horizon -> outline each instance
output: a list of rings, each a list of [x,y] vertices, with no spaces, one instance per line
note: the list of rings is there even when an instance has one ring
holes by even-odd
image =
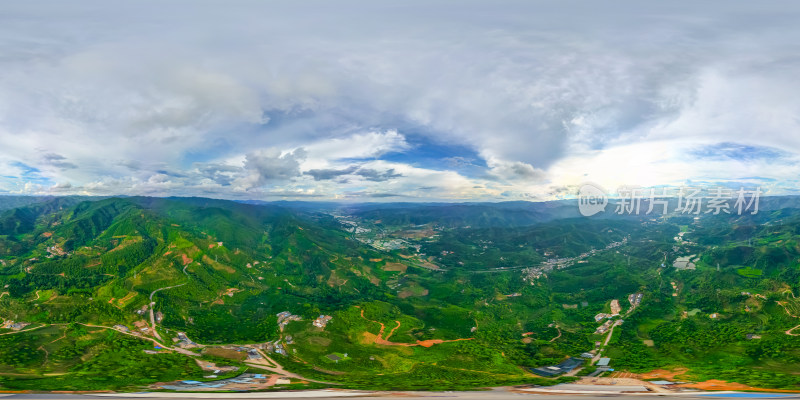
[[[230,198],[195,195],[171,195],[109,194],[66,194],[62,193],[44,194],[28,194],[0,193],[0,197],[78,197],[101,198],[119,198],[138,197],[167,199],[172,198],[191,198],[241,202],[251,202],[274,203],[284,202],[309,203],[369,204],[480,204],[515,203],[577,202],[581,199],[578,194],[567,197],[552,199],[484,200],[467,200],[440,201],[420,199],[418,201],[406,200],[369,201],[348,199],[315,200],[311,199],[280,199],[266,200],[251,198]],[[764,199],[787,197],[800,197],[800,194],[762,194],[757,198]],[[622,196],[618,193],[607,193],[607,198],[612,200],[627,199],[632,198]],[[672,194],[665,196],[659,196],[656,198],[677,199],[681,196]],[[646,202],[649,197],[632,197]],[[705,200],[712,196],[700,196]],[[731,200],[735,197],[725,197]]]

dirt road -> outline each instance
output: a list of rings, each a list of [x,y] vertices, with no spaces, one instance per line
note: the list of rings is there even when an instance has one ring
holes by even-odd
[[[415,347],[413,346],[431,347],[436,344],[469,340],[473,340],[473,338],[467,338],[448,340],[437,339],[421,340],[423,341],[417,340],[416,343],[400,343],[387,340],[401,325],[400,321],[395,321],[397,324],[390,332],[384,340],[383,335],[385,331],[385,325],[380,322],[367,319],[364,315],[364,310],[362,307],[360,315],[363,319],[380,325],[380,329],[379,333],[375,339],[376,344],[394,346]],[[365,334],[369,334],[369,332],[364,332]]]
[[[187,277],[187,282],[182,284],[165,287],[159,288],[155,290],[151,293],[149,297],[150,301],[150,308],[149,312],[151,327],[153,334],[157,339],[162,340],[162,339],[157,331],[154,313],[155,303],[153,299],[154,294],[160,291],[171,289],[183,286],[188,284],[189,275],[186,270],[189,265],[185,265],[182,271]]]
[[[559,327],[556,324],[555,328],[557,329],[558,335],[550,340],[550,342],[553,342],[562,336],[562,333]]]

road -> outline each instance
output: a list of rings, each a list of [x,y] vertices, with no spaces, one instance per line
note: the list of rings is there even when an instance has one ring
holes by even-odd
[[[159,288],[155,290],[151,293],[149,297],[150,301],[150,308],[149,312],[150,318],[151,328],[155,337],[159,340],[163,340],[162,339],[156,329],[156,324],[154,314],[154,309],[155,303],[153,299],[154,294],[160,291],[166,290],[183,286],[188,284],[188,281],[182,284],[165,287]],[[189,278],[189,275],[186,270],[188,263],[182,270],[185,275]]]
[[[162,348],[190,356],[199,357],[199,354],[177,347],[170,347],[163,344],[157,339],[131,333],[120,330],[107,326],[82,323],[77,323],[77,324],[88,327],[113,330],[120,333],[140,339],[150,341]],[[3,333],[0,336],[23,333],[43,328],[49,326],[66,326],[66,324],[46,324],[23,330]]]
[[[156,339],[140,335],[136,335],[129,332],[125,332],[111,327],[99,325],[88,324],[82,323],[78,324],[89,327],[109,329],[113,330],[117,332],[137,338],[150,341],[156,345],[164,349],[173,351],[190,356],[194,357],[198,357],[201,355],[178,347],[170,347],[163,344]]]
[[[607,346],[610,341],[611,337],[612,337],[614,328],[619,325],[620,320],[616,320],[612,325],[609,330],[609,332],[603,344],[603,347]]]
[[[561,332],[559,327],[556,324],[555,327],[557,329],[558,333],[558,335],[550,340],[550,342],[553,342],[562,336],[562,332]]]
[[[35,330],[40,329],[48,325],[39,325],[41,326],[31,327],[33,328],[24,329],[17,331],[13,331],[4,333],[0,333],[0,336],[4,335],[8,335],[21,333]]]
[[[272,366],[267,365],[263,363],[245,362],[246,365],[253,367],[262,369],[267,370],[274,373],[297,379],[316,382],[326,384],[333,384],[329,382],[320,381],[307,378],[295,373],[290,372],[284,369],[281,365],[271,358],[261,350],[256,348],[255,350],[259,353],[266,362],[272,364]]]
[[[596,355],[592,358],[590,365],[592,365],[596,364],[599,359],[601,358],[603,349],[607,346],[610,341],[611,337],[612,337],[614,328],[619,325],[619,320],[613,323],[609,329],[608,334],[604,342],[601,347],[598,351]]]

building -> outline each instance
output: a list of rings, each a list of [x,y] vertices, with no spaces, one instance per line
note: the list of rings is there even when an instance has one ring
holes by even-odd
[[[657,385],[663,385],[661,386],[668,385],[672,385],[676,383],[674,382],[662,380],[657,380],[655,381],[650,381],[650,383]]]
[[[17,331],[21,330],[26,327],[30,325],[30,323],[22,322],[14,322],[16,323],[11,323],[8,327],[13,330]]]
[[[643,297],[643,293],[635,293],[628,296],[628,299],[632,306],[636,306],[640,304]]]
[[[534,368],[531,369],[532,372],[538,375],[546,377],[554,376],[569,372],[583,364],[585,360],[581,358],[575,357],[571,357],[554,366],[549,366]]]
[[[606,332],[611,326],[614,321],[610,319],[609,319],[602,325],[597,328],[595,332],[597,334],[602,334]]]
[[[178,332],[177,335],[178,343],[179,347],[184,348],[190,348],[197,347],[200,345],[198,345],[190,339],[188,338],[184,332]]]
[[[337,362],[342,358],[335,354],[330,354],[326,356],[326,357],[332,361]]]
[[[318,318],[313,321],[313,326],[321,328],[325,328],[327,324],[328,323],[332,320],[332,316],[322,315],[321,314]]]
[[[558,375],[564,372],[565,371],[561,371],[558,367],[550,366],[546,366],[548,367],[542,367],[531,369],[532,372],[538,375],[545,377],[549,377]]]
[[[248,349],[247,354],[247,359],[250,360],[258,360],[262,359],[262,357],[259,352],[255,349]]]
[[[597,367],[593,372],[586,376],[591,377],[595,377],[609,371],[613,371],[615,370],[609,367],[606,366],[602,367]]]
[[[302,317],[295,315],[288,311],[284,311],[276,315],[278,318],[278,323],[280,331],[282,332],[287,324],[292,321],[300,321]]]
[[[596,364],[596,366],[608,366],[610,362],[611,359],[607,357],[601,357]]]
[[[612,317],[612,315],[607,313],[600,313],[594,316],[596,322],[598,322],[602,320],[603,319]]]

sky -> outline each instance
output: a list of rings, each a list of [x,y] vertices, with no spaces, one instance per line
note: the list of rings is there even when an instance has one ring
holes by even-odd
[[[0,194],[198,196],[235,199],[377,201],[463,201],[550,200],[573,196],[585,181],[611,189],[622,186],[753,185],[770,194],[797,193],[800,159],[800,3],[789,1],[434,1],[71,1],[12,0],[0,2]]]

